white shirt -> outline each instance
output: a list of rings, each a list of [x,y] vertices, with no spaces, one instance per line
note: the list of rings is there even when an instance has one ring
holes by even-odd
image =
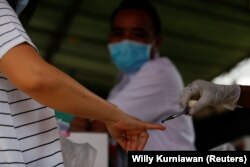
[[[2,74],[0,74],[0,166],[9,167],[50,167],[54,166],[61,167],[63,166],[63,162],[58,130],[55,119],[54,111],[43,105],[37,102],[24,93],[14,87],[10,81]],[[0,0],[0,59],[12,48],[21,43],[26,42],[35,47],[26,33],[13,10],[5,0]]]
[[[174,65],[166,58],[155,58],[157,59],[145,63],[139,71],[130,75],[124,75],[121,80],[112,90],[109,96],[108,100],[129,114],[139,118],[139,119],[150,122],[159,123],[165,118],[170,115],[181,111],[179,107],[179,92],[183,89],[183,84],[180,75]],[[155,130],[149,131],[150,136],[144,150],[194,150],[194,131],[192,121],[190,116],[183,115],[175,119],[166,122],[167,129],[164,132]]]

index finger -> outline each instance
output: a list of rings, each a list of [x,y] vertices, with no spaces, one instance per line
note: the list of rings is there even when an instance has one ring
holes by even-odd
[[[147,122],[143,122],[145,129],[146,130],[165,130],[166,128],[166,127],[160,124],[149,123]]]
[[[185,88],[181,91],[180,96],[180,103],[183,108],[187,108],[188,107],[188,103],[191,98],[193,95],[192,91],[190,90],[192,90],[191,86],[189,86]]]

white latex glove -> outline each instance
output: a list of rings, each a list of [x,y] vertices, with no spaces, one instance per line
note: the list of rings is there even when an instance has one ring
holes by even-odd
[[[202,80],[196,80],[183,89],[180,95],[180,102],[182,107],[185,108],[190,107],[189,114],[191,115],[200,110],[206,107],[211,106],[222,106],[228,109],[232,110],[235,108],[240,95],[240,86],[236,85],[221,85],[213,84],[213,83]],[[190,100],[197,100],[197,101],[194,105],[190,106],[188,104]]]

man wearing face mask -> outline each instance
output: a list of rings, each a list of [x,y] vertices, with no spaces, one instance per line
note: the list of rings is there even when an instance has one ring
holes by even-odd
[[[173,63],[166,57],[160,57],[159,48],[162,41],[160,19],[155,9],[147,0],[123,0],[120,5],[113,13],[111,17],[111,29],[108,47],[113,62],[121,73],[119,82],[112,90],[108,98],[110,102],[120,107],[128,113],[145,121],[161,123],[162,119],[174,113],[180,112],[178,98],[183,86],[182,80],[179,73]],[[166,122],[167,128],[166,132],[157,132],[151,131],[149,140],[145,147],[145,150],[194,150],[194,132],[191,118],[185,115],[178,118]]]

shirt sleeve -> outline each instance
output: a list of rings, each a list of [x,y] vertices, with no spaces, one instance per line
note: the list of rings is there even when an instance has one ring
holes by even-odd
[[[21,43],[26,42],[28,43],[36,49],[35,45],[32,42],[29,37],[26,33],[15,12],[9,5],[5,0],[0,0],[0,59],[12,48]]]
[[[142,70],[137,74],[127,83],[125,87],[109,99],[110,102],[116,105],[123,110],[129,114],[134,116],[142,120],[152,122],[160,122],[164,118],[179,111],[179,103],[178,101],[179,93],[183,87],[182,81],[178,72],[172,65],[167,67],[163,67],[155,66],[148,70]]]

